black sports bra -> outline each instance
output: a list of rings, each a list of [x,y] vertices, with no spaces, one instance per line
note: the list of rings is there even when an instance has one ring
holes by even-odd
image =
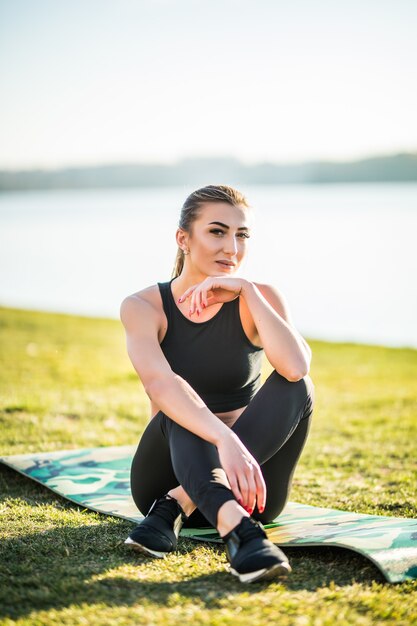
[[[223,304],[215,316],[204,322],[193,322],[180,311],[175,302],[171,289],[172,278],[169,282],[158,283],[164,309],[168,322],[168,328],[165,336],[160,345],[163,352],[173,371],[187,381],[203,400],[212,412],[224,412],[246,406],[255,394],[260,385],[263,348],[256,346],[249,341],[243,329],[239,312],[239,298]]]

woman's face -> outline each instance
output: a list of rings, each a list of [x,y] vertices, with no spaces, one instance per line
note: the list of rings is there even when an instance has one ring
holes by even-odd
[[[246,254],[248,241],[250,233],[250,214],[248,209],[242,206],[236,207],[224,202],[208,202],[200,207],[199,216],[192,224],[191,234],[183,232],[186,238],[184,242],[189,250],[189,254],[184,258],[188,259],[189,267],[193,272],[199,273],[209,276],[215,276],[223,273],[227,275],[235,273],[241,264]]]

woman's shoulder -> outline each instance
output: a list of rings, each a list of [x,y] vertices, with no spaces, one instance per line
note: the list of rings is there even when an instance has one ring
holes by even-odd
[[[272,307],[277,312],[283,317],[285,321],[292,324],[292,320],[288,301],[282,290],[271,284],[263,283],[252,281],[252,282],[258,289],[262,295]]]
[[[124,300],[142,300],[143,302],[147,302],[152,305],[156,302],[160,302],[161,298],[160,297],[160,293],[158,284],[153,285],[149,285],[149,287],[145,287],[128,295]]]
[[[154,316],[159,323],[161,320],[161,315],[163,311],[161,303],[161,298],[158,284],[154,284],[129,294],[124,298],[121,304],[121,311],[124,309],[146,309],[147,313]]]

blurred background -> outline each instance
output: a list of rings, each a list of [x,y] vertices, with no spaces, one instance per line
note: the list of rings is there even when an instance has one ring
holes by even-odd
[[[235,0],[73,0],[69,3],[46,0],[0,0],[0,305],[118,319],[120,302],[127,294],[170,278],[176,252],[175,231],[182,203],[191,191],[206,184],[230,184],[243,191],[254,208],[255,219],[248,258],[240,273],[251,279],[274,284],[286,294],[297,329],[308,338],[417,348],[417,317],[415,236],[417,231],[417,84],[415,70],[417,58],[417,4],[412,0],[311,1]]]

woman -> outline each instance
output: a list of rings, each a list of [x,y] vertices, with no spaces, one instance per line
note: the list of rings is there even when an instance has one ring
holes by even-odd
[[[150,399],[152,417],[141,437],[131,468],[131,490],[135,505],[146,516],[125,542],[146,554],[161,557],[175,549],[181,527],[215,526],[225,543],[230,572],[246,583],[286,575],[291,569],[284,553],[268,540],[262,524],[272,521],[283,509],[288,497],[294,470],[308,435],[314,399],[314,386],[308,374],[312,350],[291,323],[288,307],[282,294],[269,285],[252,282],[236,275],[246,255],[250,229],[250,208],[245,197],[232,187],[211,185],[194,191],[184,202],[176,235],[178,251],[172,279],[144,289],[125,298],[121,305],[120,316],[126,332],[128,353]],[[275,369],[261,387],[260,380],[263,353]]]

